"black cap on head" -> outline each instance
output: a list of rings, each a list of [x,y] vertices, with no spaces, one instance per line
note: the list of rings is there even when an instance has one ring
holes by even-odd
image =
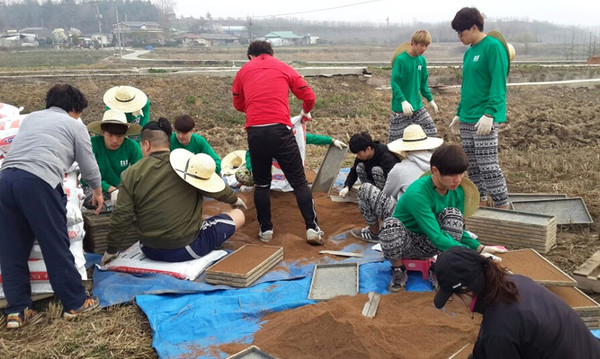
[[[472,291],[478,295],[482,295],[485,285],[483,271],[484,264],[488,260],[476,251],[462,246],[455,246],[439,254],[434,266],[434,271],[439,285],[439,289],[436,294],[434,300],[434,304],[436,308],[441,309],[446,303],[449,298],[455,293],[464,293]]]

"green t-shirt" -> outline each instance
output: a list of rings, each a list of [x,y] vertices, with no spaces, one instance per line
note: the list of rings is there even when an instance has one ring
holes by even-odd
[[[462,122],[475,123],[485,114],[492,116],[495,122],[506,122],[506,80],[508,68],[508,59],[506,51],[501,42],[490,36],[486,36],[477,44],[468,48],[463,58],[463,79],[461,87],[461,99],[456,112]]]
[[[412,105],[414,112],[423,107],[421,95],[429,101],[433,101],[433,97],[428,87],[428,73],[426,59],[421,55],[414,57],[407,52],[404,52],[396,57],[393,64],[391,77],[392,99],[392,111],[397,112],[402,112],[402,102],[406,100]]]
[[[216,173],[220,175],[221,171],[221,159],[212,148],[206,139],[202,136],[193,132],[189,144],[185,146],[179,142],[176,136],[176,133],[172,133],[171,137],[170,146],[171,151],[178,148],[183,148],[195,154],[204,153],[208,155],[213,158],[216,164]]]
[[[121,181],[121,173],[130,166],[134,164],[143,157],[139,144],[135,141],[126,137],[123,143],[118,149],[113,151],[106,149],[103,135],[98,135],[91,137],[92,149],[100,170],[102,180],[101,183],[102,189],[105,193],[110,186],[118,187]]]
[[[463,234],[460,242],[458,242],[452,237],[441,229],[436,217],[445,209],[451,207],[458,208],[464,215],[464,192],[461,186],[454,190],[450,190],[444,197],[435,190],[432,180],[431,175],[420,178],[413,182],[399,199],[394,210],[393,216],[401,221],[409,231],[419,234],[424,234],[439,251],[444,251],[451,247],[458,245],[467,247],[473,249],[477,249],[480,243],[463,230]]]

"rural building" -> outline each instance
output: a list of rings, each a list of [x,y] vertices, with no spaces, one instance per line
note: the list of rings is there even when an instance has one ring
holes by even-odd
[[[120,33],[123,45],[143,45],[160,43],[164,43],[165,37],[163,30],[157,22],[147,21],[149,22],[119,22],[118,24],[114,24],[112,34],[116,37]]]
[[[270,42],[274,46],[282,46],[297,45],[302,43],[303,37],[294,33],[291,31],[274,31],[269,33],[264,36],[265,40]]]

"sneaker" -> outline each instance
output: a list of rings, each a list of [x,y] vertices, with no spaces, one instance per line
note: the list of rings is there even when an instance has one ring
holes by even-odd
[[[24,325],[35,316],[37,315],[37,312],[29,308],[25,308],[23,313],[12,313],[8,314],[6,328],[9,329],[15,329],[19,328]]]
[[[259,234],[258,235],[259,239],[263,242],[268,242],[272,240],[273,236],[273,230],[268,230],[264,231],[264,232],[259,230]]]
[[[307,241],[309,244],[316,245],[323,245],[323,238],[324,232],[322,231],[317,227],[316,229],[308,229],[306,233]]]
[[[392,267],[392,280],[388,288],[389,291],[394,293],[402,290],[405,288],[407,280],[407,269],[403,266],[398,268],[396,267]]]
[[[71,319],[81,315],[88,314],[99,306],[99,299],[95,296],[90,296],[88,295],[85,300],[82,306],[77,309],[72,309],[63,313],[63,317],[66,319]]]
[[[353,236],[361,240],[371,243],[379,243],[378,236],[378,234],[374,234],[370,229],[369,227],[364,227],[366,228],[357,228],[353,229],[350,231]]]

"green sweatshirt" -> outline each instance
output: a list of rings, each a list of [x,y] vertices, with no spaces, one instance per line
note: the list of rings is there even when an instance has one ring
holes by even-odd
[[[139,144],[135,141],[125,137],[123,144],[115,151],[107,149],[102,135],[98,135],[91,138],[92,149],[100,170],[102,181],[101,180],[102,191],[107,192],[109,187],[118,187],[121,181],[121,173],[130,166],[142,159],[142,153]]]
[[[143,245],[153,248],[174,249],[185,247],[194,240],[203,222],[202,211],[203,197],[208,196],[225,203],[234,204],[238,198],[228,185],[219,193],[209,193],[198,189],[189,184],[179,177],[172,168],[169,161],[170,151],[163,151],[153,153],[123,172],[116,209],[112,212],[109,232],[107,238],[107,253],[116,253],[131,224],[134,223]]]
[[[171,151],[178,148],[183,148],[195,154],[202,153],[208,154],[209,156],[213,158],[216,164],[216,173],[219,174],[221,173],[221,159],[212,148],[206,139],[202,136],[193,132],[189,144],[185,146],[179,142],[176,136],[176,133],[172,133],[171,137],[170,146]]]
[[[426,59],[421,55],[414,57],[407,52],[404,52],[397,56],[393,63],[391,79],[392,96],[392,111],[397,112],[402,112],[402,102],[406,100],[412,105],[414,112],[423,107],[421,95],[429,101],[433,101],[433,97],[428,87],[428,73]]]
[[[331,145],[333,142],[333,138],[329,137],[329,136],[306,133],[306,143],[308,144],[321,145]],[[246,154],[245,158],[246,162],[246,167],[248,171],[252,172],[252,166],[250,160],[250,152],[246,150]]]
[[[468,48],[463,58],[463,79],[461,87],[461,99],[456,112],[462,122],[475,123],[485,114],[489,115],[494,118],[494,122],[506,122],[506,79],[508,68],[508,59],[506,51],[501,42],[490,36],[486,36],[477,44]]]
[[[458,242],[446,232],[442,231],[436,217],[445,209],[451,207],[458,208],[464,215],[464,192],[461,186],[454,190],[449,190],[445,196],[440,195],[435,189],[430,175],[420,178],[411,184],[403,195],[399,198],[394,211],[393,216],[401,221],[409,231],[419,234],[424,234],[439,251],[444,251],[451,247],[458,245],[467,247],[476,250],[480,244],[477,240],[471,238],[469,234],[463,230],[463,234],[460,242]]]
[[[143,127],[144,126],[149,122],[150,118],[150,100],[148,99],[146,104],[142,109],[143,115],[139,115],[135,116],[131,113],[126,113],[126,118],[128,123],[134,123],[138,124]],[[108,105],[107,107],[106,105],[105,109],[109,109]]]

